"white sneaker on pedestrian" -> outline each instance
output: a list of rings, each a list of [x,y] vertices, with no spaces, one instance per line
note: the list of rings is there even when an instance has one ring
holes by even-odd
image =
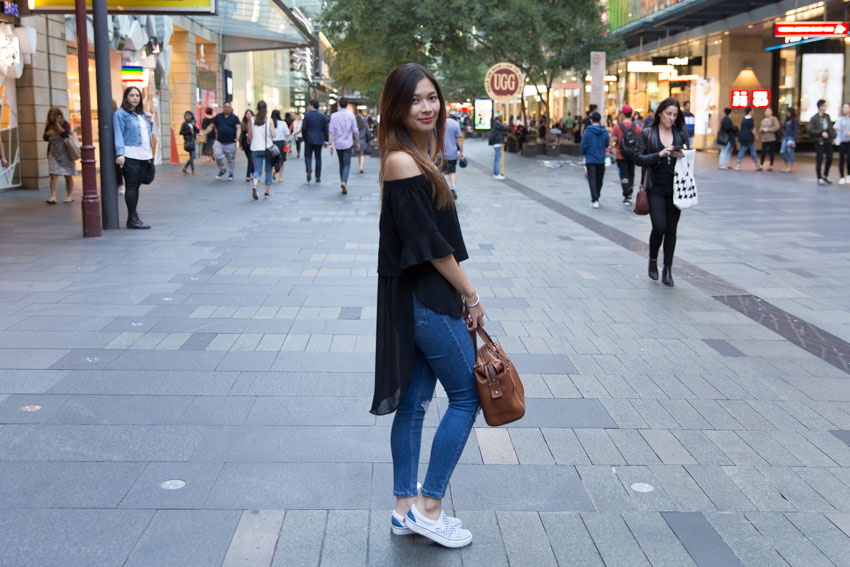
[[[493,178],[497,180],[503,180],[507,178],[505,176],[500,174],[501,175],[494,175]]]
[[[393,510],[391,521],[391,534],[402,536],[409,535],[413,535],[414,533],[410,528],[405,525],[404,517]],[[441,514],[441,518],[448,526],[456,528],[462,527],[462,521],[458,518],[446,515],[444,510]]]
[[[227,173],[228,172],[224,169],[221,169],[216,177],[217,180],[224,178]]]
[[[405,518],[405,524],[410,530],[439,544],[449,548],[458,548],[468,546],[472,541],[472,535],[470,531],[465,529],[450,526],[441,518],[437,520],[431,520],[420,514],[414,504]]]
[[[598,201],[593,201],[591,207],[597,209],[601,206],[600,205]]]
[[[841,177],[843,178],[839,178],[838,183],[839,184],[845,184],[847,178],[845,177]]]
[[[818,184],[820,185],[824,185],[826,184],[824,179],[823,178],[819,178],[818,180]]]

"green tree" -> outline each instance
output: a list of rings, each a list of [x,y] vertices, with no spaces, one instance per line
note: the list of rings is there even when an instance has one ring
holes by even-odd
[[[327,0],[320,17],[325,32],[333,45],[335,53],[330,73],[339,86],[359,91],[371,102],[375,102],[389,71],[401,64],[408,62],[420,63],[433,71],[437,69],[441,60],[452,60],[450,53],[467,51],[471,42],[454,17],[440,17],[439,14],[461,14],[464,4],[461,0],[421,0],[414,2],[403,0]]]
[[[548,102],[553,83],[568,70],[577,71],[582,80],[589,63],[591,51],[606,51],[609,61],[622,54],[623,46],[621,40],[607,36],[607,27],[602,21],[600,3],[596,0],[540,0],[533,2],[522,0],[503,0],[496,8],[484,2],[477,3],[474,13],[475,27],[472,32],[473,39],[485,50],[493,54],[496,59],[508,61],[518,66],[526,75],[526,83],[535,86],[549,114]]]

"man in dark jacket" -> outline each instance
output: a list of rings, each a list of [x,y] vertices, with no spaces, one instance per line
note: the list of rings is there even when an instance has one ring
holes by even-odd
[[[601,126],[601,116],[598,112],[594,112],[589,116],[591,124],[584,131],[581,142],[581,151],[585,158],[585,163],[593,208],[599,208],[599,201],[605,170],[605,155],[610,143],[609,133],[605,127]]]
[[[502,122],[500,113],[496,113],[492,126],[489,138],[489,145],[494,148],[494,179],[500,180],[504,180],[505,176],[501,173],[501,169],[503,154],[503,149],[505,142],[505,133],[508,129]]]
[[[318,111],[319,105],[318,100],[314,99],[310,102],[312,109],[308,111],[304,117],[301,130],[305,145],[305,158],[306,176],[308,183],[311,179],[312,171],[312,156],[315,155],[316,167],[315,166],[316,178],[316,183],[319,183],[321,179],[321,153],[322,149],[328,142],[328,118]]]
[[[826,101],[822,99],[817,101],[818,112],[809,119],[808,126],[808,132],[811,139],[814,143],[816,152],[816,167],[817,181],[819,185],[832,184],[828,177],[833,157],[833,141],[835,138],[835,133],[832,120],[826,112]],[[824,154],[826,158],[826,163],[822,173]]]

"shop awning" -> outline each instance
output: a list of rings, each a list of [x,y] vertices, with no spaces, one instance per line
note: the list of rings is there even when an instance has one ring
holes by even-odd
[[[229,0],[218,3],[218,14],[214,16],[190,16],[191,19],[223,36],[222,51],[227,52],[268,50],[307,46],[312,45],[309,24],[296,14],[280,0]]]
[[[620,37],[625,41],[628,47],[634,47],[640,44],[642,38],[644,44],[657,40],[663,37],[729,18],[771,4],[775,4],[777,0],[683,0],[651,15],[627,24],[610,32],[613,36]]]

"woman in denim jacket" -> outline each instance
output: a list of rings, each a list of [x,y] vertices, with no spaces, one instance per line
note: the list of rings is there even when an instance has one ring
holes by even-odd
[[[149,183],[153,176],[152,131],[152,115],[143,109],[140,89],[131,85],[124,91],[122,103],[113,116],[113,122],[116,158],[116,163],[123,168],[125,183],[125,201],[128,212],[127,229],[150,229],[149,225],[143,224],[137,213],[137,207],[139,196],[139,186],[144,183]]]

